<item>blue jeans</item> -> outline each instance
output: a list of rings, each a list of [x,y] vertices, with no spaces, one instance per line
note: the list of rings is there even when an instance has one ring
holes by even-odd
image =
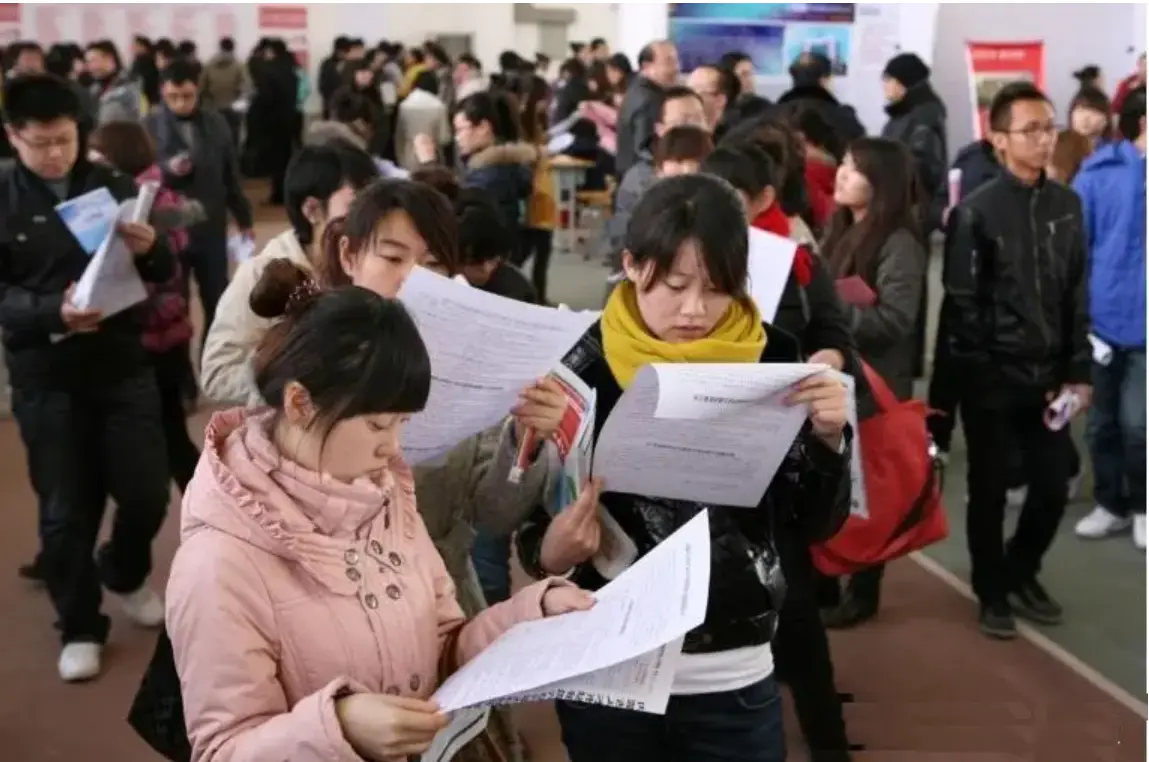
[[[1144,350],[1115,350],[1109,366],[1094,364],[1092,375],[1094,391],[1088,422],[1088,437],[1093,464],[1095,502],[1116,514],[1124,516],[1130,513],[1144,513],[1146,506],[1146,356]]]
[[[472,561],[488,606],[508,600],[511,594],[510,566],[511,544],[510,536],[495,536],[479,531],[476,536],[472,552]]]
[[[563,741],[571,762],[708,762],[784,762],[786,758],[782,699],[776,679],[772,676],[737,691],[708,694],[671,696],[665,717],[601,706],[560,701],[556,703]]]

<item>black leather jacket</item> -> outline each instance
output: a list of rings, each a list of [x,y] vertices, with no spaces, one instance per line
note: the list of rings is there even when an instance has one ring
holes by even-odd
[[[1081,203],[1071,188],[1043,179],[1035,186],[1026,186],[1009,172],[1004,172],[966,197],[951,214],[947,226],[943,280],[945,293],[938,338],[947,342],[947,351],[938,353],[948,367],[934,370],[951,378],[964,378],[992,386],[1004,385],[1054,389],[1065,383],[1089,383],[1092,353],[1088,342],[1087,256]]]
[[[785,582],[775,541],[776,531],[794,532],[812,542],[834,535],[849,515],[851,434],[848,430],[844,453],[833,453],[810,433],[807,426],[798,437],[756,509],[717,506],[615,493],[602,494],[601,502],[634,542],[642,556],[702,511],[709,510],[712,541],[709,602],[704,623],[687,635],[683,649],[687,653],[716,652],[766,643],[773,637],[785,593]],[[593,326],[563,361],[597,392],[596,438],[622,392],[610,372],[603,353],[599,324]],[[528,574],[541,578],[546,574],[539,568],[538,553],[550,516],[539,507],[518,533],[518,556]],[[799,360],[796,340],[768,325],[768,341],[761,362],[793,362]],[[577,567],[571,579],[586,589],[596,590],[606,582],[588,562]]]

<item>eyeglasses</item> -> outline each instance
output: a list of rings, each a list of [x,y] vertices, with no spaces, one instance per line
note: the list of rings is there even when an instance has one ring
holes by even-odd
[[[44,154],[51,153],[54,149],[65,150],[73,146],[77,143],[77,136],[73,135],[59,137],[55,138],[30,140],[19,132],[15,132],[14,134],[20,142],[33,151]]]
[[[1032,143],[1040,143],[1043,138],[1051,140],[1055,139],[1058,133],[1058,128],[1056,124],[1031,124],[1017,130],[1008,130],[1007,134],[1015,135],[1020,135],[1028,141]]]

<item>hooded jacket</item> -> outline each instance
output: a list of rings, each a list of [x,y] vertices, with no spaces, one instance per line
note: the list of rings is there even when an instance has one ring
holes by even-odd
[[[347,484],[307,470],[283,458],[270,439],[274,413],[234,410],[215,415],[206,430],[205,453],[186,492],[181,520],[181,541],[168,582],[166,623],[180,680],[192,762],[255,762],[288,758],[300,762],[361,762],[341,731],[335,699],[348,693],[367,692],[427,699],[439,685],[442,657],[464,664],[516,623],[543,617],[542,598],[555,579],[530,587],[467,622],[455,598],[456,591],[416,509],[413,476],[400,460],[377,482],[363,478]]]

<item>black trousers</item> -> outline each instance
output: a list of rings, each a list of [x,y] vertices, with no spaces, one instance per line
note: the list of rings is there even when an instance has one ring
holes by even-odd
[[[190,369],[190,347],[185,344],[166,351],[149,353],[155,372],[160,405],[160,414],[167,454],[169,475],[183,493],[192,478],[201,453],[189,436],[185,404],[186,379]]]
[[[218,303],[229,282],[229,262],[227,248],[227,236],[225,228],[223,231],[209,231],[199,232],[192,236],[188,246],[182,254],[182,260],[190,276],[195,278],[204,317],[204,335],[212,324]]]
[[[525,227],[520,230],[520,252],[517,264],[520,266],[532,257],[531,281],[541,303],[546,303],[549,266],[552,253],[554,230]]]
[[[237,156],[240,147],[243,118],[241,114],[233,109],[229,108],[220,111],[228,126],[232,136],[232,142]]]
[[[780,531],[776,541],[787,585],[787,592],[780,614],[778,630],[772,644],[778,678],[790,687],[796,713],[812,759],[818,762],[849,760],[849,747],[841,700],[835,682],[830,646],[826,630],[821,620],[817,591],[818,579],[808,548],[802,539]]]
[[[1043,423],[1043,412],[1046,406],[1044,391],[1038,390],[997,390],[991,395],[967,394],[959,403],[968,451],[967,495],[967,532],[974,592],[982,602],[1003,601],[1013,585],[1037,575],[1044,555],[1055,538],[1066,507],[1073,449],[1069,445],[1069,428],[1053,433]],[[1028,490],[1013,539],[1004,541],[1005,492],[1012,486],[1011,458],[1015,454],[1020,455]]]
[[[13,388],[12,407],[27,454],[30,477],[38,497],[42,573],[55,611],[63,642],[106,642],[110,620],[101,613],[101,585],[114,593],[129,593],[142,587],[152,569],[151,543],[163,523],[170,496],[167,458],[161,421],[159,395],[153,374],[147,370],[119,382],[67,391]],[[110,541],[93,556],[109,494],[117,505]]]

